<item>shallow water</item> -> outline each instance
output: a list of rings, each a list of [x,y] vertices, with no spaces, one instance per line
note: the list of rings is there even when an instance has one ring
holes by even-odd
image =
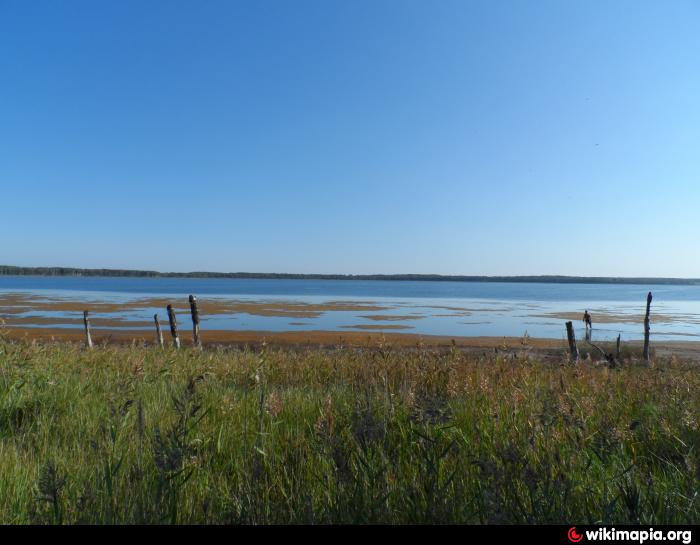
[[[82,327],[82,311],[60,309],[65,302],[108,303],[118,305],[105,312],[90,311],[94,326],[115,329],[150,329],[154,312],[158,313],[162,323],[168,322],[163,304],[155,307],[152,300],[177,302],[186,307],[188,294],[195,294],[202,305],[217,303],[217,312],[202,313],[202,328],[216,330],[298,331],[311,330],[346,331],[385,331],[452,336],[523,336],[560,339],[565,337],[565,321],[573,318],[577,335],[583,336],[582,314],[586,308],[592,313],[594,325],[593,340],[615,339],[620,333],[623,340],[643,338],[642,320],[648,291],[653,291],[652,318],[652,337],[658,340],[700,340],[700,286],[467,282],[425,281],[286,280],[4,276],[0,276],[0,316],[8,327]],[[327,305],[313,312],[304,312],[302,306],[285,311],[285,304]],[[350,303],[350,310],[337,310],[327,303]],[[188,311],[184,308],[178,311],[180,322],[189,323]],[[274,302],[278,315],[269,315],[268,306]],[[363,308],[353,309],[353,303],[360,303]],[[366,310],[367,305],[376,306],[378,310]]]

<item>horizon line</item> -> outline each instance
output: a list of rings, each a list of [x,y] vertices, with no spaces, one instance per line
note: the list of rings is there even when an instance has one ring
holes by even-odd
[[[700,284],[700,278],[664,277],[579,276],[550,274],[526,275],[473,275],[418,273],[388,273],[365,274],[335,273],[314,273],[234,272],[201,271],[179,272],[167,272],[137,269],[91,268],[52,266],[31,267],[8,265],[0,265],[0,276],[91,276],[114,277],[172,277],[195,278],[281,279],[378,280],[411,281],[461,281],[510,282],[611,283],[682,284]]]

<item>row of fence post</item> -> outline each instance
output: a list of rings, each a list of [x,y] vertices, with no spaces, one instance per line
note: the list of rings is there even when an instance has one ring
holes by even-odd
[[[189,302],[193,327],[193,343],[195,347],[201,348],[200,329],[200,320],[196,297],[193,295],[189,295]],[[646,310],[644,324],[644,336],[643,359],[649,361],[650,312],[652,298],[652,293],[648,292]],[[167,304],[167,311],[174,348],[179,349],[181,345],[177,327],[176,315],[172,304]],[[572,321],[567,321],[566,324],[567,335],[571,357],[574,362],[578,361],[579,357],[579,352],[577,347],[573,325]],[[87,347],[92,349],[93,345],[90,328],[89,313],[86,309],[84,312],[84,323]],[[164,348],[164,342],[158,314],[154,314],[154,318],[156,333],[156,340],[160,347]],[[617,342],[616,356],[619,358],[620,352],[620,335],[618,335]]]
[[[644,334],[643,357],[644,361],[649,361],[650,315],[650,310],[652,299],[652,294],[650,291],[647,296],[646,312],[644,322]],[[572,361],[576,362],[579,358],[579,352],[577,348],[573,324],[570,320],[566,322],[567,337]],[[616,345],[616,358],[619,358],[620,354],[620,335],[618,335]]]
[[[193,295],[189,295],[189,302],[193,327],[193,343],[195,347],[201,348],[200,327],[200,320],[196,297]],[[170,329],[173,340],[173,346],[177,349],[181,348],[181,344],[178,332],[176,314],[172,304],[167,304],[167,311]],[[91,329],[89,317],[89,311],[85,310],[83,315],[86,340],[86,344],[88,348],[93,348],[93,343],[91,335]],[[156,341],[161,348],[164,348],[164,341],[159,319],[158,314],[154,314],[154,319],[156,334]]]

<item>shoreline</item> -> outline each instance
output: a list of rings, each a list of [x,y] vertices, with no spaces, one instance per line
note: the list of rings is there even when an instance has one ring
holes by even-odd
[[[348,331],[344,332],[319,330],[278,332],[272,331],[205,330],[200,333],[204,347],[239,346],[259,346],[263,344],[288,348],[335,348],[339,347],[370,348],[385,346],[404,349],[421,347],[435,349],[449,349],[453,347],[467,351],[503,351],[511,354],[532,355],[549,358],[554,357],[568,357],[569,349],[566,339],[477,336],[447,336],[397,332]],[[47,328],[7,327],[0,330],[0,336],[13,341],[85,343],[84,329],[75,328]],[[95,345],[124,345],[136,343],[151,346],[156,346],[154,330],[122,330],[91,328],[91,335]],[[651,341],[652,351],[658,356],[700,360],[700,341]],[[188,328],[178,332],[183,348],[192,347],[192,331]],[[637,352],[641,355],[643,340],[623,342],[623,350]],[[579,351],[597,353],[594,348],[583,340],[578,340]],[[163,328],[163,335],[166,347],[173,343],[167,324]],[[594,344],[612,350],[613,342],[594,342]]]

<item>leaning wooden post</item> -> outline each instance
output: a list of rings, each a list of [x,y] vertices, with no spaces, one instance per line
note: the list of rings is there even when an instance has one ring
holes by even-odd
[[[196,297],[193,295],[189,295],[189,300],[191,312],[192,321],[193,325],[193,340],[195,347],[201,348],[200,334],[199,315]]]
[[[167,309],[170,327],[171,332],[173,339],[173,343],[176,349],[180,349],[180,340],[178,335],[176,317],[175,312],[171,304],[167,305]]]
[[[567,321],[566,324],[567,334],[570,351],[573,362],[577,362],[579,358],[579,353],[577,348],[576,343],[573,325],[571,321]]]
[[[649,361],[649,348],[650,326],[650,307],[652,300],[652,293],[648,292],[647,300],[646,313],[644,323],[644,339],[643,358],[645,361]]]
[[[618,359],[619,361],[620,355],[620,348],[621,338],[621,334],[618,334],[616,345],[616,359]]]
[[[164,348],[164,343],[163,336],[159,321],[158,314],[154,314],[154,319],[156,331],[156,339],[160,347],[160,348]]]
[[[86,343],[88,348],[92,349],[93,347],[93,343],[91,337],[90,324],[88,314],[89,314],[87,310],[85,310],[84,313],[84,324],[86,339]]]

